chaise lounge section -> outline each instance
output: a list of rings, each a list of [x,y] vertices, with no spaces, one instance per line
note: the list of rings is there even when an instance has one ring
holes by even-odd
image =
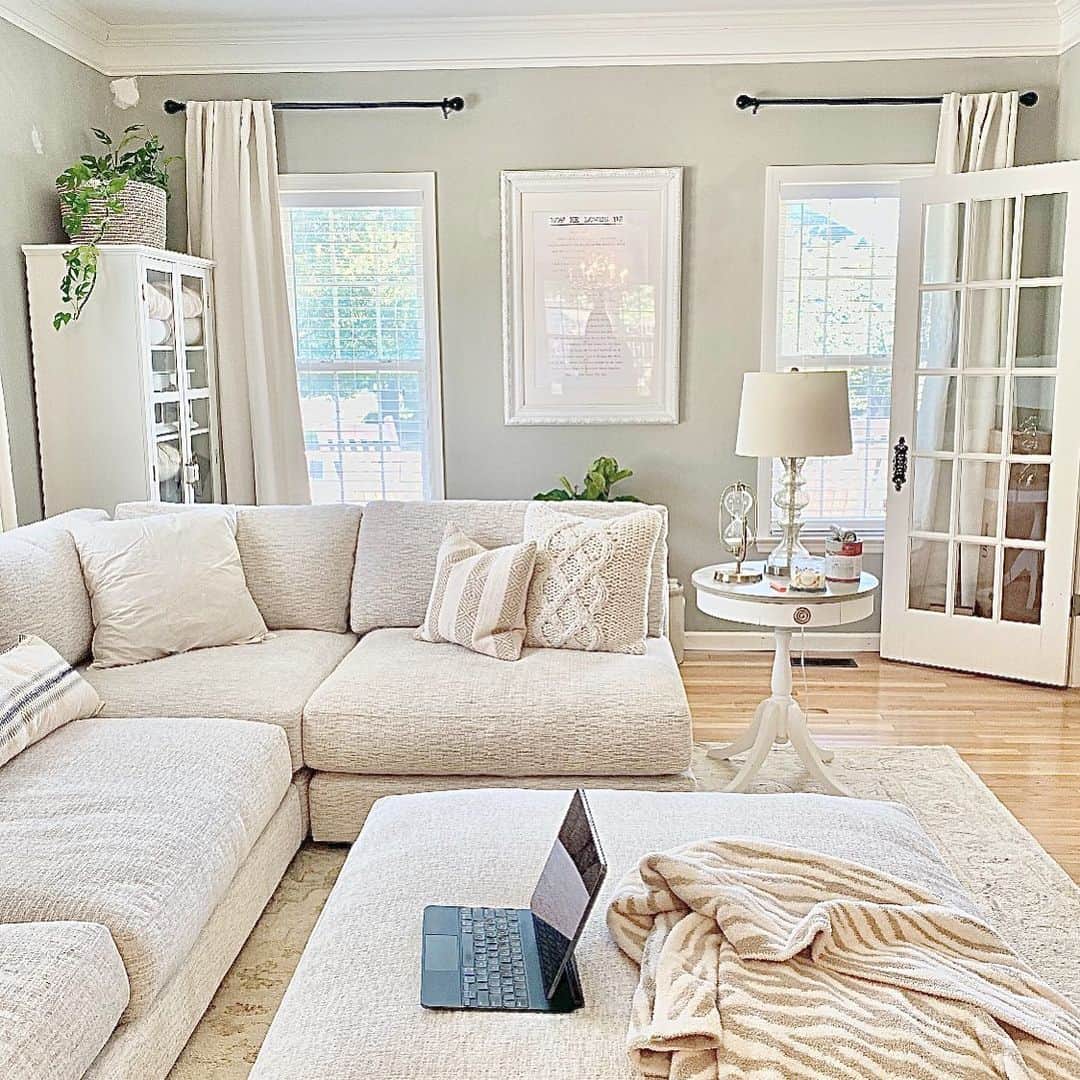
[[[139,1080],[166,1075],[308,832],[306,772],[294,773],[286,732],[272,724],[200,716],[185,720],[155,717],[150,685],[138,718],[96,717],[67,723],[0,766],[0,1014],[11,1019],[0,1027],[0,1075],[34,1080],[85,1076],[102,1080]],[[0,537],[0,649],[28,633],[59,642],[70,663],[88,659],[92,629],[89,602],[68,525],[104,514],[77,512]]]

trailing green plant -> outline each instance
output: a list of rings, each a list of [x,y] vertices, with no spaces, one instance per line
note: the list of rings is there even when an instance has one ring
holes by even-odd
[[[582,490],[573,484],[564,475],[560,479],[561,486],[535,495],[533,500],[542,501],[597,501],[640,502],[641,500],[632,495],[612,495],[611,490],[616,484],[632,476],[634,471],[627,469],[621,469],[616,459],[611,457],[599,457],[590,466],[585,476]]]
[[[65,271],[60,288],[64,309],[54,314],[53,325],[57,330],[78,318],[93,292],[97,279],[99,246],[111,219],[125,210],[119,196],[131,180],[162,188],[168,197],[168,167],[180,158],[167,156],[160,138],[140,123],[126,127],[117,141],[101,128],[90,129],[105,151],[100,155],[82,154],[78,163],[65,170],[56,180],[64,229],[72,236],[80,231],[87,216],[93,211],[103,213],[97,234],[90,242],[77,245],[64,253]]]

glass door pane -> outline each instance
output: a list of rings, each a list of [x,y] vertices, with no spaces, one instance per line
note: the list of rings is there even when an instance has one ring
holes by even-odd
[[[1013,277],[1012,267],[1013,263],[1012,247],[1015,223],[1016,200],[1012,198],[977,200],[971,204],[967,242],[967,280],[974,282],[1008,280]]]
[[[1065,230],[1069,196],[1064,191],[1045,194],[1031,195],[1024,198],[1023,234],[1021,248],[1020,278],[1025,279],[1053,278],[1062,276],[1064,267]]]
[[[1001,617],[1003,621],[1030,624],[1038,624],[1041,620],[1042,599],[1045,555],[1043,550],[1006,548],[1004,552],[1004,563],[1001,605]]]
[[[1061,285],[1048,286],[1021,286],[1018,291],[1016,358],[1016,368],[1052,368],[1058,365],[1058,337],[1061,318]]]
[[[185,274],[181,276],[181,303],[183,316],[180,331],[188,389],[194,391],[209,390],[209,380],[205,326],[206,314],[206,281],[202,276]]]
[[[143,290],[144,305],[145,337],[149,351],[150,387],[152,393],[176,393],[179,388],[177,354],[173,320],[172,277],[169,273],[148,267]]]
[[[156,464],[159,499],[163,502],[174,503],[184,503],[182,468],[184,459],[183,448],[183,435],[179,399],[167,400],[155,400],[153,404],[153,433],[156,455]]]
[[[954,579],[954,594],[953,613],[961,616],[984,619],[993,618],[996,547],[992,545],[979,545],[968,543],[961,543],[953,546],[957,557]]]
[[[217,501],[214,485],[211,445],[211,434],[207,429],[192,436],[191,445],[192,449],[190,470],[192,501],[196,503],[211,503]]]

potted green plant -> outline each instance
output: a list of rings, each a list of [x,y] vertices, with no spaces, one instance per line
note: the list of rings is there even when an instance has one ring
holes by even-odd
[[[96,284],[101,243],[135,243],[164,248],[166,241],[166,209],[168,194],[168,167],[179,158],[166,156],[160,137],[139,124],[128,126],[117,140],[100,128],[91,131],[104,148],[102,155],[86,154],[56,179],[63,227],[76,246],[64,253],[66,271],[59,287],[64,308],[56,313],[52,322],[57,330],[79,317]]]
[[[535,495],[533,500],[544,501],[606,501],[639,502],[642,501],[633,495],[613,495],[611,491],[614,485],[632,476],[633,470],[619,468],[617,460],[611,457],[598,457],[587,470],[582,489],[573,484],[564,476],[560,478],[561,486]]]

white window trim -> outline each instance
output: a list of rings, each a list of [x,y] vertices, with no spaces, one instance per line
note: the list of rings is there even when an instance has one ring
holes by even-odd
[[[304,195],[311,195],[310,205],[323,206],[337,202],[335,195],[339,196],[341,205],[352,205],[349,197],[361,192],[370,199],[367,205],[420,205],[423,211],[424,294],[427,426],[423,484],[426,498],[436,500],[445,499],[445,466],[444,457],[438,271],[436,178],[433,172],[408,173],[284,174],[278,176],[283,205],[304,205]],[[405,201],[402,193],[412,193],[416,199]]]
[[[896,184],[904,180],[923,177],[933,172],[933,164],[871,164],[867,165],[827,165],[771,166],[766,168],[764,246],[762,295],[761,370],[768,373],[777,371],[777,324],[779,316],[779,240],[781,195],[801,184],[814,189],[813,194],[820,195],[822,187],[832,187],[841,195],[846,187],[858,187],[860,195],[871,197],[878,192],[892,196],[896,194]],[[771,511],[773,458],[759,458],[757,469],[757,532],[759,550],[770,550],[780,535],[773,532]],[[876,552],[883,550],[884,526],[884,521],[876,529],[861,528],[865,551]],[[809,550],[818,554],[824,550],[824,533],[804,531],[801,538]]]

